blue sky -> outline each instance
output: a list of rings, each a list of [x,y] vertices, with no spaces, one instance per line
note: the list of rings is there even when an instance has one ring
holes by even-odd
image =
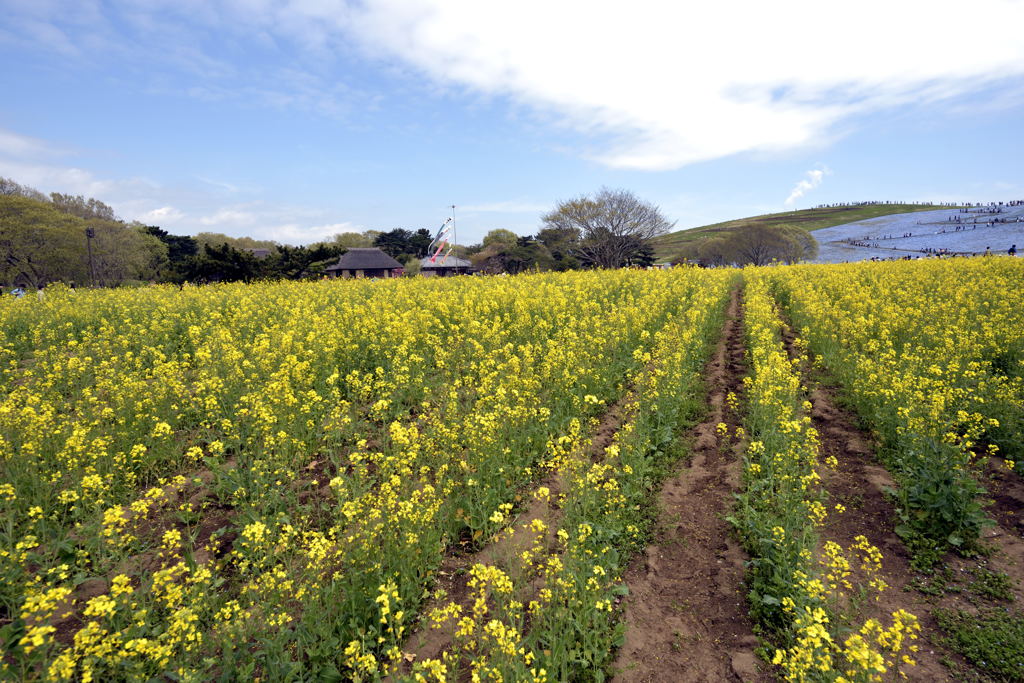
[[[479,0],[97,1],[0,0],[0,174],[42,190],[86,194],[110,203],[119,214],[183,234],[212,231],[304,244],[348,230],[437,227],[455,203],[460,243],[473,243],[495,227],[532,234],[544,213],[561,200],[607,187],[627,189],[658,205],[679,228],[822,203],[868,199],[978,201],[1024,199],[1024,44],[1009,27],[1024,25],[1024,4],[1018,0],[976,0],[967,11],[960,2],[781,2],[693,3],[520,0],[512,4]]]

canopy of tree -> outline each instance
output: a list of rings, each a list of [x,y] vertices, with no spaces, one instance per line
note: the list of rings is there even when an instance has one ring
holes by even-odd
[[[362,233],[350,232],[335,234],[332,240],[333,244],[346,248],[366,248],[374,246],[375,237],[380,234],[378,231],[366,231]]]
[[[479,248],[473,250],[470,258],[476,268],[487,273],[509,273],[514,274],[534,269],[547,270],[555,269],[554,261],[550,253],[544,245],[532,236],[520,237],[508,230],[498,229],[488,233]]]
[[[422,258],[428,254],[428,249],[433,237],[427,229],[421,228],[414,232],[399,228],[387,232],[379,233],[375,238],[372,246],[378,247],[387,254],[400,261],[405,262],[415,259]]]
[[[59,210],[56,204],[18,196],[0,197],[0,282],[36,287],[55,281],[90,283],[94,270],[96,285],[115,285],[130,280],[144,279],[166,267],[168,260],[168,250],[160,240],[142,229],[113,220],[85,219]],[[89,262],[86,228],[92,228],[94,236],[91,240],[92,271]]]
[[[227,244],[236,249],[267,249],[272,250],[278,247],[278,243],[271,240],[259,240],[249,237],[232,237],[222,233],[206,232],[199,232],[193,238],[199,247],[212,246],[218,246]]]
[[[745,227],[721,232],[703,241],[694,243],[683,248],[674,260],[695,262],[708,266],[741,265],[767,265],[774,262],[780,262],[790,264],[815,258],[818,251],[817,242],[810,233],[796,226],[782,225],[752,225]]]
[[[575,235],[576,239],[571,249],[572,254],[585,266],[612,268],[645,263],[653,261],[653,251],[649,246],[649,240],[668,231],[674,225],[666,220],[657,206],[641,200],[628,191],[603,188],[592,197],[584,195],[561,203],[542,218],[545,229],[556,229],[564,236]]]

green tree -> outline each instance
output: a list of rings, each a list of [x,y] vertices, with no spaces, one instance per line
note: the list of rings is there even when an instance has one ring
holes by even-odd
[[[496,230],[488,234],[489,240],[485,237],[485,245],[470,257],[476,267],[488,273],[509,273],[514,274],[533,269],[549,270],[553,268],[554,261],[546,247],[532,236],[519,237],[506,230]],[[508,240],[506,235],[500,233],[507,233],[514,236],[514,240]]]
[[[238,249],[227,243],[216,245],[206,244],[198,255],[192,259],[187,270],[188,280],[203,282],[230,282],[239,281],[250,282],[260,277],[262,273],[260,262],[251,252]]]
[[[191,262],[198,255],[199,247],[195,239],[189,236],[172,235],[158,226],[139,226],[145,232],[161,241],[167,247],[168,265],[157,274],[160,280],[180,283],[187,278],[187,271]]]
[[[369,237],[366,233],[347,232],[343,233],[335,234],[330,243],[347,249],[354,248],[367,248],[373,246],[373,238]]]
[[[579,241],[579,230],[570,227],[563,228],[549,227],[539,231],[536,237],[537,241],[545,247],[551,256],[553,270],[562,271],[580,268],[580,260],[573,255]]]
[[[96,284],[102,286],[115,286],[131,280],[155,280],[161,271],[165,270],[168,264],[168,249],[159,238],[149,234],[144,230],[132,227],[120,222],[91,220],[86,222],[89,227],[93,228],[95,235],[92,246],[94,266],[97,280]]]
[[[818,251],[817,242],[809,232],[795,226],[785,225],[750,225],[721,232],[714,237],[688,246],[677,255],[677,260],[695,261],[707,266],[736,265],[767,265],[775,262],[794,263],[815,258]]]
[[[513,247],[518,243],[519,237],[516,233],[506,229],[493,229],[487,233],[483,240],[482,244],[485,248],[499,244],[509,248]]]
[[[561,203],[542,218],[545,229],[557,229],[565,231],[575,231],[580,237],[578,242],[573,248],[573,255],[585,265],[601,268],[618,268],[640,256],[639,250],[652,238],[668,231],[674,224],[667,221],[657,206],[641,200],[628,191],[603,188],[592,197],[584,195]]]
[[[277,241],[270,240],[260,240],[249,237],[233,237],[222,233],[206,232],[201,232],[196,234],[194,238],[197,244],[200,249],[206,246],[218,246],[226,244],[236,249],[242,250],[249,249],[265,249],[274,250],[278,245]]]
[[[409,241],[409,253],[416,258],[422,258],[428,255],[430,247],[433,237],[427,229],[422,228],[413,233]]]
[[[337,245],[317,244],[319,245],[293,247],[282,245],[264,261],[260,262],[263,276],[275,278],[296,279],[309,275],[323,274],[323,268],[343,253],[345,249]]]
[[[112,208],[101,201],[91,198],[86,198],[80,195],[72,195],[53,192],[50,196],[51,202],[57,210],[85,219],[95,219],[109,221],[115,221],[117,218]]]
[[[97,285],[116,285],[128,280],[153,279],[167,264],[168,249],[159,239],[138,226],[129,226],[117,221],[92,218],[87,220],[57,208],[52,202],[8,195],[0,198],[0,280],[34,287],[57,281],[84,283],[91,282],[92,271],[89,263],[86,230],[92,228],[94,236],[91,241],[93,263]]]
[[[81,219],[59,211],[48,202],[8,195],[0,198],[0,279],[8,284],[21,284],[35,288],[57,280],[86,280],[85,241],[85,224]]]
[[[12,179],[0,177],[0,196],[17,196],[43,202],[49,202],[49,198],[41,192],[35,189],[18,183]]]
[[[398,228],[393,229],[393,230],[379,234],[374,241],[374,245],[392,257],[399,260],[410,255],[411,251],[410,241],[413,235],[409,230]]]

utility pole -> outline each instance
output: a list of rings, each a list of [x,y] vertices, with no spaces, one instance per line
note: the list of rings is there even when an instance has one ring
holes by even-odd
[[[95,289],[95,271],[92,251],[91,246],[91,242],[95,235],[95,231],[93,227],[88,227],[85,229],[85,233],[87,240],[87,247],[90,272],[90,279],[91,287]]]

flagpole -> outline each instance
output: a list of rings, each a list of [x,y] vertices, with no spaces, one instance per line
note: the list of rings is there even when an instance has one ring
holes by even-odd
[[[453,246],[457,246],[457,233],[455,223],[455,205],[451,205],[452,212],[451,216],[452,220],[452,242]],[[456,259],[460,258],[456,254]]]

